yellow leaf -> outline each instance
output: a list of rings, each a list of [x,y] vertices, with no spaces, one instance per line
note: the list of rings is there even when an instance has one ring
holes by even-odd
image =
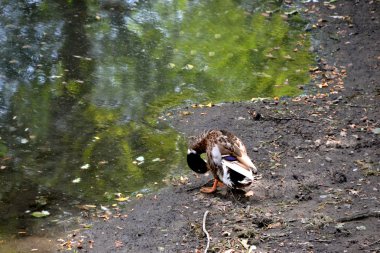
[[[245,249],[248,249],[249,248],[248,239],[241,239],[240,242]]]
[[[186,177],[181,176],[180,179],[180,183],[182,184],[186,184],[187,183],[189,179]]]
[[[96,208],[96,205],[92,205],[86,204],[88,205],[82,205],[78,207],[81,209],[87,210],[94,209]]]
[[[130,198],[128,197],[119,197],[115,199],[116,201],[123,202],[128,200]]]
[[[187,70],[191,70],[195,67],[193,65],[189,64],[187,64],[184,68]]]
[[[187,116],[191,114],[191,112],[187,111],[182,111],[181,114],[183,116]]]

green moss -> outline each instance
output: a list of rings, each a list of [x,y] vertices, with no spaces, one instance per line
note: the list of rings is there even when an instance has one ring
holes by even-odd
[[[4,145],[1,141],[0,144],[0,158],[4,157],[7,153],[8,151],[8,149],[6,145]]]

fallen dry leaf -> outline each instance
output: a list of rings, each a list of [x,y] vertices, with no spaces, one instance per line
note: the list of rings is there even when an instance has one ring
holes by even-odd
[[[128,200],[130,198],[128,197],[121,197],[114,199],[119,202],[123,202]]]
[[[279,228],[283,225],[282,224],[281,222],[278,222],[270,224],[267,226],[268,229]]]
[[[245,193],[246,198],[247,197],[253,196],[254,194],[255,193],[251,190]]]
[[[248,239],[241,239],[240,242],[245,249],[248,249],[249,248]]]
[[[89,210],[97,208],[96,207],[96,205],[84,204],[86,205],[82,205],[78,206],[80,209],[85,210]]]
[[[115,241],[115,247],[118,248],[123,247],[124,246],[122,241],[117,241],[119,240]]]
[[[191,112],[189,111],[182,111],[181,114],[183,116],[187,116],[191,114]]]

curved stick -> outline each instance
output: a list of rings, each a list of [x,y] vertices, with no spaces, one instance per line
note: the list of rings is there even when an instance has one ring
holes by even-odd
[[[210,238],[209,234],[206,229],[206,223],[205,225],[207,216],[208,212],[209,213],[208,209],[204,214],[203,221],[203,232],[206,234],[207,238],[207,245],[205,249],[204,253],[207,253],[210,243]]]

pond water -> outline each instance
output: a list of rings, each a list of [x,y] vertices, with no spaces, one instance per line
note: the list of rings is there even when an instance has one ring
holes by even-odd
[[[157,118],[164,109],[185,104],[248,100],[254,97],[292,96],[300,93],[298,86],[309,82],[308,68],[312,61],[309,51],[310,44],[308,35],[303,31],[305,23],[295,10],[278,5],[282,1],[207,0],[203,1],[177,0],[128,0],[78,1],[28,0],[24,1],[2,0],[0,4],[0,195],[0,240],[8,235],[37,233],[43,224],[71,216],[78,204],[115,204],[115,192],[127,196],[154,190],[163,185],[162,180],[169,175],[179,175],[187,170],[184,157],[186,149],[185,139],[174,130],[158,122]],[[45,218],[33,218],[30,213],[44,210],[51,214]]]

